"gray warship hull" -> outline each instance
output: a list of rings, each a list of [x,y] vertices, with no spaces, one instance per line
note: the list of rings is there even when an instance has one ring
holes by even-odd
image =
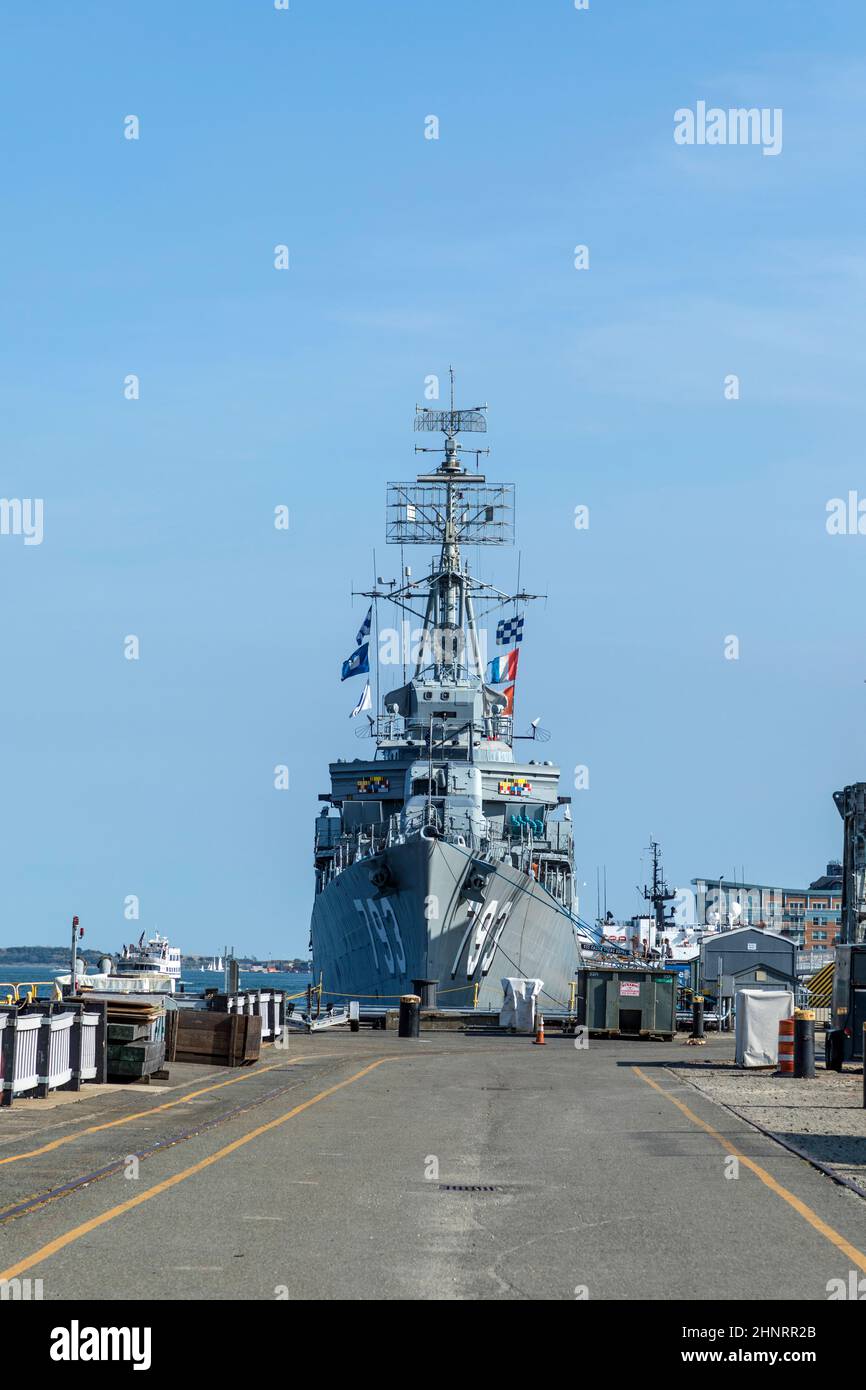
[[[393,1003],[418,979],[437,980],[439,1004],[444,1007],[500,1008],[503,997],[501,981],[505,975],[543,979],[542,1010],[570,1009],[580,956],[572,919],[536,879],[508,862],[492,863],[444,840],[418,835],[375,856],[358,860],[335,878],[316,896],[312,920],[313,963],[317,980],[321,976],[325,1003],[342,996]]]

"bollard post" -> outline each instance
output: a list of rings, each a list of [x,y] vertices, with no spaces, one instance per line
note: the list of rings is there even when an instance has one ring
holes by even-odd
[[[411,980],[413,989],[419,996],[421,1000],[421,1008],[435,1010],[437,1006],[437,993],[438,979],[419,978]]]
[[[806,1079],[815,1078],[814,1011],[809,1009],[800,1009],[795,1011],[794,1020],[794,1074],[796,1078]]]
[[[789,1018],[780,1020],[778,1034],[778,1069],[780,1075],[794,1075],[795,1020],[793,1016]]]
[[[840,1029],[827,1028],[825,1035],[825,1066],[828,1071],[832,1070],[841,1073],[843,1066],[844,1040],[844,1032]]]
[[[693,998],[693,1025],[692,1038],[700,1040],[704,1040],[704,999],[702,995],[695,995]]]
[[[420,1031],[420,996],[413,994],[401,996],[399,1009],[398,1036],[402,1038],[418,1038]]]

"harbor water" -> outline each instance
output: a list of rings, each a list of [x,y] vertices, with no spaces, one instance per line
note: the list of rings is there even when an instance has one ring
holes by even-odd
[[[69,966],[23,963],[0,966],[0,988],[14,984],[21,986],[39,982],[39,996],[47,996],[50,992],[54,978],[58,974],[68,973]],[[241,989],[281,989],[290,994],[301,993],[313,980],[309,974],[278,971],[273,973],[240,969],[239,980]],[[185,992],[196,994],[212,988],[222,990],[224,986],[223,972],[189,970],[182,973],[180,984]]]

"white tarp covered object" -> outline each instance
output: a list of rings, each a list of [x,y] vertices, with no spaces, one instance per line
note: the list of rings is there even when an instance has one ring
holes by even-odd
[[[504,1000],[499,1019],[500,1026],[512,1028],[519,1032],[533,1033],[535,1026],[535,1000],[543,986],[543,980],[505,977],[501,981],[504,992]]]
[[[741,989],[736,992],[735,1057],[737,1065],[744,1068],[774,1066],[778,1064],[778,1030],[780,1021],[792,1017],[794,1010],[793,991],[781,989],[768,990],[756,989]]]

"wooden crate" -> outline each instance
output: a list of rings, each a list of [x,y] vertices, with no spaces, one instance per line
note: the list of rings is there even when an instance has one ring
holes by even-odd
[[[210,1010],[185,1009],[176,1011],[177,1029],[174,1045],[174,1059],[179,1062],[195,1062],[216,1065],[237,1066],[255,1062],[260,1055],[262,1022],[259,1017],[224,1013]]]

